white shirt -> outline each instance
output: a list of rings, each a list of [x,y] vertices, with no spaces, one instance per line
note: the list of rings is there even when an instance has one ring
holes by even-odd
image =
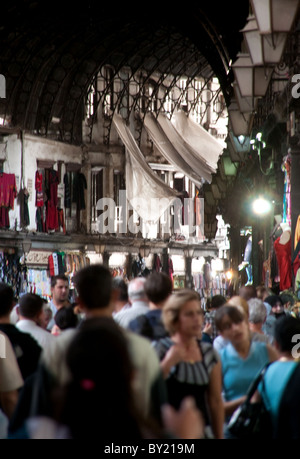
[[[133,388],[135,395],[135,399],[142,413],[145,415],[149,414],[151,395],[154,383],[161,373],[159,360],[156,352],[152,346],[149,340],[128,330],[123,330],[128,341],[129,349],[136,371],[134,375]],[[57,380],[61,384],[63,385],[69,382],[71,377],[69,369],[66,364],[66,354],[69,346],[79,329],[68,329],[62,334],[54,338],[54,343],[45,350],[42,354],[41,360],[47,369]]]
[[[55,321],[54,318],[58,309],[57,308],[54,304],[52,299],[51,302],[50,301],[49,306],[52,312],[52,317],[47,327],[47,330],[51,331],[54,325],[55,325]]]
[[[44,349],[50,345],[52,345],[51,344],[55,338],[55,336],[50,333],[39,326],[32,320],[28,319],[22,319],[17,322],[16,326],[20,331],[28,333],[37,341],[40,346]]]
[[[17,362],[16,357],[9,339],[4,333],[0,332],[0,392],[4,392],[11,391],[19,389],[23,386],[23,379]]]
[[[139,301],[135,301],[130,308],[123,310],[123,309],[113,316],[114,320],[121,326],[125,328],[127,328],[130,322],[140,315],[143,315],[149,312],[149,307],[148,303],[140,300]]]

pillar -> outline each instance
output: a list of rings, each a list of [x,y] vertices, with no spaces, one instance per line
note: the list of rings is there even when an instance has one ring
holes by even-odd
[[[186,288],[191,289],[195,288],[194,287],[194,285],[192,273],[192,257],[188,256],[185,256],[185,284]]]
[[[103,266],[106,266],[104,267],[109,268],[109,259],[111,254],[107,253],[109,252],[104,251],[102,254],[103,262]]]

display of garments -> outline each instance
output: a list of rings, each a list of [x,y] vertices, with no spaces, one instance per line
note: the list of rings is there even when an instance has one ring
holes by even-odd
[[[5,207],[10,209],[14,209],[14,199],[16,198],[17,194],[16,182],[15,178],[15,174],[11,174],[3,173],[4,172],[0,173],[0,207]]]
[[[37,169],[35,176],[35,180],[36,200],[36,207],[42,207],[44,204],[44,194],[43,185],[44,181],[42,172],[39,172]]]
[[[57,230],[59,226],[58,223],[58,212],[57,208],[58,200],[58,185],[59,181],[58,172],[53,169],[49,170],[48,183],[48,199],[46,205],[46,222],[48,230]]]
[[[71,188],[70,186],[68,173],[65,173],[63,181],[64,181],[64,188],[65,186],[64,193],[64,204],[65,208],[71,208]]]
[[[15,174],[9,174],[1,172],[0,175],[0,228],[9,229],[10,225],[9,218],[9,210],[14,208],[14,201],[17,196],[17,192]]]
[[[157,272],[161,272],[162,268],[162,264],[160,258],[158,254],[154,254],[153,263],[153,267],[152,269]]]
[[[0,228],[2,228],[9,229],[10,225],[9,216],[9,209],[5,207],[0,207]]]
[[[295,230],[294,241],[294,249],[296,249],[297,245],[300,240],[300,214],[297,219]]]
[[[290,238],[286,244],[280,244],[280,236],[274,241],[274,249],[275,251],[279,269],[280,282],[279,286],[281,291],[288,289],[292,286],[292,277],[291,270],[292,272],[291,261],[291,240]]]
[[[79,210],[81,210],[85,209],[85,205],[84,190],[87,189],[87,184],[86,179],[83,173],[79,172],[81,173],[76,173],[74,176],[73,185],[72,202],[76,202]]]
[[[171,279],[173,282],[173,272],[174,274],[173,263],[171,257],[168,257],[168,275]]]
[[[50,276],[53,276],[61,274],[65,274],[66,270],[65,259],[65,253],[63,252],[53,252],[48,258],[49,272]]]
[[[22,188],[19,193],[20,213],[21,226],[24,227],[28,226],[30,223],[29,210],[28,205],[29,193],[27,189],[26,188]]]
[[[66,233],[66,230],[64,217],[64,213],[63,209],[59,208],[58,209],[58,222],[59,228],[61,228],[62,229],[64,234]]]

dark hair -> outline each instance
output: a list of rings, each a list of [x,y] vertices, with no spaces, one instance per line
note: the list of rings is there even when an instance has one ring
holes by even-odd
[[[257,292],[256,288],[252,285],[244,285],[240,287],[238,295],[239,296],[243,298],[247,301],[252,298],[256,298],[257,296]]]
[[[119,297],[116,299],[119,301],[127,301],[128,303],[128,287],[126,283],[122,277],[116,276],[118,277],[114,277],[112,281],[112,285],[113,289],[118,290],[119,294]]]
[[[83,268],[76,273],[73,278],[73,282],[76,288],[78,294],[87,309],[91,309],[106,308],[110,303],[112,291],[112,277],[110,272],[107,268],[100,264],[95,264]]]
[[[246,319],[245,315],[238,307],[228,304],[226,304],[217,309],[215,315],[215,323],[218,330],[223,331],[223,326],[222,328],[223,320],[224,316],[228,316],[231,321],[231,322],[236,323],[234,324],[240,323]]]
[[[271,307],[275,306],[277,302],[280,302],[283,307],[283,302],[280,296],[276,295],[270,295],[264,299],[264,302],[268,303]]]
[[[74,309],[72,305],[68,306],[64,306],[59,309],[58,310],[55,315],[54,320],[56,324],[60,329],[61,330],[63,330],[71,328],[76,328],[78,324],[78,317],[76,313],[75,315]]]
[[[224,296],[217,294],[219,295],[214,295],[211,299],[210,304],[210,308],[216,308],[216,309],[226,304],[226,298]]]
[[[31,319],[32,319],[42,310],[45,303],[44,299],[38,295],[36,294],[31,293],[27,293],[20,297],[19,302],[19,310],[20,314],[26,318]]]
[[[274,332],[274,337],[281,351],[291,351],[295,345],[295,341],[293,341],[293,335],[300,335],[300,319],[295,318],[289,315],[285,315],[276,320]]]
[[[62,422],[70,428],[72,438],[96,438],[99,433],[99,426],[101,426],[101,435],[105,438],[141,438],[139,427],[135,413],[132,386],[132,380],[134,369],[128,348],[128,343],[120,327],[110,318],[94,318],[85,320],[74,337],[67,351],[66,362],[71,375],[71,382],[66,386],[63,401]]]
[[[290,305],[293,306],[295,302],[295,300],[292,294],[286,293],[280,293],[280,295],[279,295],[283,303],[283,305],[288,304],[286,303],[290,302]]]
[[[13,307],[14,298],[14,294],[13,290],[8,284],[4,283],[0,283],[0,317],[3,317],[10,313]]]
[[[149,300],[155,304],[159,303],[166,300],[171,294],[173,289],[173,285],[172,281],[169,276],[165,273],[161,272],[156,272],[149,275],[146,280],[144,288],[147,296]]]
[[[52,276],[51,279],[51,288],[54,288],[57,282],[57,280],[61,280],[65,281],[69,283],[69,280],[67,276],[63,274],[57,274],[59,275]]]

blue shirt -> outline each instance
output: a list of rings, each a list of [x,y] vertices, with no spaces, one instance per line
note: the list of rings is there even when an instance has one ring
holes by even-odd
[[[298,362],[292,361],[274,361],[268,368],[264,376],[264,389],[262,389],[262,385],[260,383],[259,390],[263,398],[265,405],[267,409],[271,414],[272,422],[276,425],[278,413],[279,413],[279,407],[283,393],[293,372],[298,364]]]
[[[225,401],[232,401],[246,394],[250,385],[256,376],[269,361],[269,358],[267,346],[265,342],[252,341],[248,355],[245,359],[241,358],[231,343],[227,345],[220,351],[220,355],[222,364],[223,388],[223,393]]]

